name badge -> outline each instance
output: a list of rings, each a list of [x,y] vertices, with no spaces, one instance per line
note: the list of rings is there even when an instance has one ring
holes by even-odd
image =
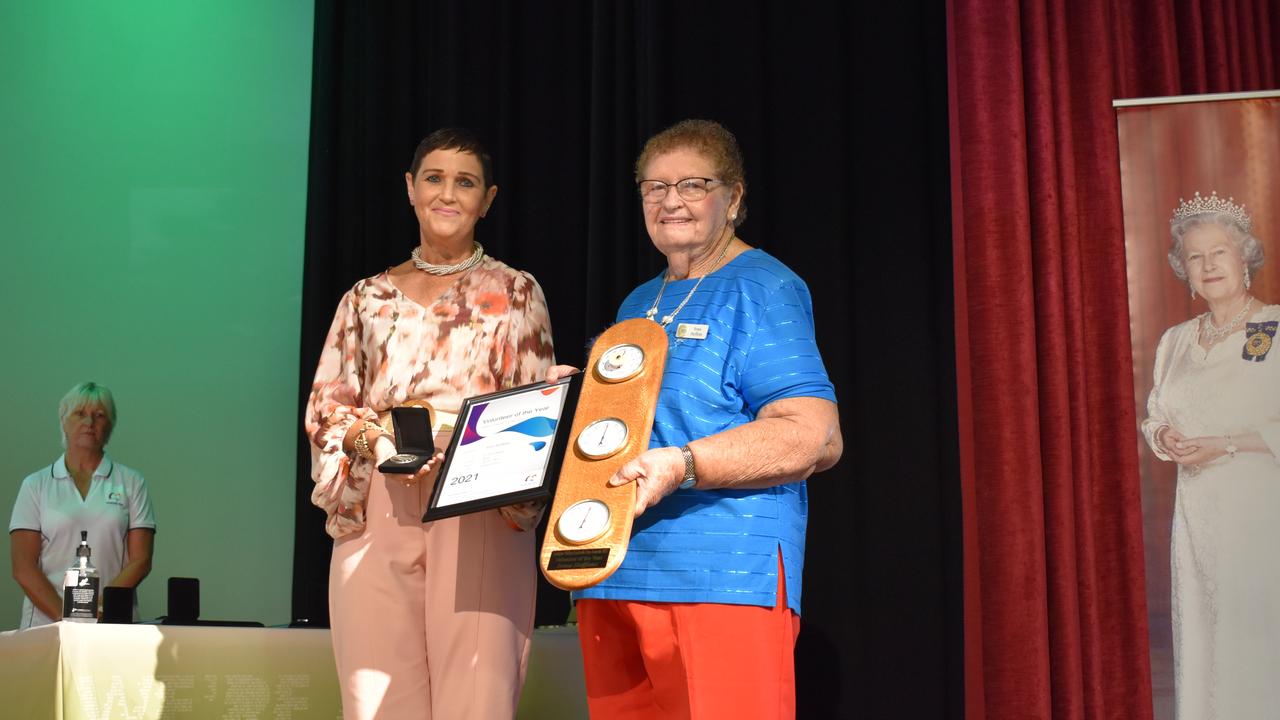
[[[704,324],[697,324],[681,323],[677,325],[676,338],[701,340],[706,338],[708,333],[708,325]]]

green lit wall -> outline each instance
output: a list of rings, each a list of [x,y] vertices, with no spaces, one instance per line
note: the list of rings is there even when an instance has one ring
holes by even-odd
[[[20,480],[60,455],[56,402],[77,381],[92,379],[114,390],[121,415],[108,454],[142,471],[149,483],[159,523],[154,570],[139,592],[143,618],[164,614],[168,576],[197,576],[201,582],[203,618],[289,621],[295,464],[298,341],[304,232],[313,19],[312,2],[287,0],[0,0],[0,294],[5,312],[0,381],[5,389],[0,432],[0,509],[7,523]],[[7,572],[0,584],[0,630],[17,625],[22,594]]]

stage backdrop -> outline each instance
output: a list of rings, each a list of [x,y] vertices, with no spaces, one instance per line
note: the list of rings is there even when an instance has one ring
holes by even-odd
[[[1182,198],[1191,199],[1196,191],[1207,197],[1213,191],[1245,205],[1253,220],[1253,233],[1264,243],[1267,261],[1253,279],[1252,294],[1269,304],[1280,300],[1280,263],[1276,262],[1280,238],[1280,184],[1275,168],[1280,167],[1280,92],[1227,96],[1199,96],[1118,102],[1118,120],[1133,361],[1136,418],[1145,419],[1157,344],[1164,330],[1208,310],[1203,298],[1192,300],[1186,283],[1175,278],[1166,258],[1171,244],[1168,221]],[[1177,465],[1157,459],[1139,433],[1137,451],[1141,469],[1145,551],[1155,719],[1172,719],[1173,667],[1170,610],[1170,539]]]
[[[142,615],[149,618],[165,612],[167,576],[199,576],[204,617],[288,622],[292,552],[298,330],[307,163],[313,3],[236,0],[69,2],[0,3],[0,83],[4,96],[0,127],[1,298],[5,307],[4,410],[0,417],[0,511],[6,524],[22,477],[53,462],[60,454],[57,401],[77,381],[94,380],[113,389],[121,416],[107,452],[144,473],[150,484],[159,524],[153,573],[140,590]],[[0,585],[0,630],[16,627],[23,595],[6,571]],[[0,548],[8,568],[8,532]]]
[[[588,339],[607,328],[627,291],[657,274],[664,263],[644,230],[632,164],[646,137],[682,117],[716,118],[735,132],[745,152],[748,215],[738,234],[784,261],[806,281],[812,293],[818,341],[838,396],[846,452],[838,466],[811,479],[803,597],[803,627],[796,652],[799,718],[958,718],[960,709],[960,544],[947,156],[944,8],[929,0],[895,3],[559,2],[549,14],[543,4],[482,0],[441,0],[428,4],[319,1],[316,5],[312,135],[299,409],[305,400],[338,299],[355,281],[406,259],[418,235],[401,180],[415,144],[431,129],[450,123],[474,126],[488,137],[500,193],[477,233],[487,252],[536,276],[548,298],[558,360],[580,364]],[[325,613],[330,539],[323,533],[323,514],[310,504],[309,447],[300,443],[294,601],[298,616]],[[568,597],[545,585],[539,591],[538,622],[564,622]]]

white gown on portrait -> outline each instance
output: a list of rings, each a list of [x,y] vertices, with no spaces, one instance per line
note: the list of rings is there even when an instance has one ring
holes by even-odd
[[[1198,321],[1194,319],[1169,329],[1159,343],[1144,432],[1151,443],[1154,431],[1166,423],[1187,437],[1240,435],[1257,430],[1272,452],[1239,452],[1195,468],[1180,467],[1172,530],[1171,569],[1177,717],[1181,720],[1248,720],[1280,717],[1280,564],[1274,555],[1280,550],[1280,373],[1280,341],[1258,362],[1244,359],[1246,334],[1243,328],[1206,352],[1197,342]],[[1280,320],[1280,306],[1268,305],[1248,320],[1254,324]]]

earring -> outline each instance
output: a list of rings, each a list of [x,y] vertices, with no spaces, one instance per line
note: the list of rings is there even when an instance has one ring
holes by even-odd
[[[1246,266],[1244,278],[1244,285],[1247,291],[1251,288],[1251,279],[1249,270]]]
[[[1196,293],[1193,287],[1190,291],[1190,296],[1192,300],[1196,299]]]

